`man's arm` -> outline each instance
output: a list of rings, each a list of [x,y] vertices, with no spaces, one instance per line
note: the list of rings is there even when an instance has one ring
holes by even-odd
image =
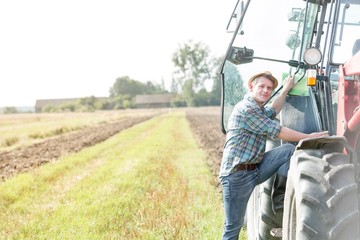
[[[286,127],[281,127],[280,134],[279,132],[278,138],[282,139],[283,140],[293,142],[297,142],[303,139],[310,138],[325,137],[329,136],[327,131],[321,132],[315,132],[308,134],[302,133],[291,129]]]
[[[294,84],[294,76],[289,76],[283,83],[283,88],[278,97],[273,101],[272,106],[276,112],[277,115],[281,110],[284,104],[288,93],[296,84],[295,82]]]

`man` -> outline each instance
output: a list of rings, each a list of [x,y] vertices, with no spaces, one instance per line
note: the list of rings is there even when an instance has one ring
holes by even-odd
[[[228,239],[238,239],[239,234],[244,222],[244,217],[248,201],[255,186],[267,180],[276,173],[286,178],[290,163],[290,159],[294,151],[295,146],[291,144],[284,144],[265,153],[266,137],[268,136],[274,139],[279,138],[286,141],[296,142],[302,139],[328,136],[328,132],[317,132],[309,134],[302,133],[279,125],[279,123],[273,120],[280,111],[284,104],[287,93],[296,85],[293,76],[289,76],[283,83],[283,88],[278,97],[273,101],[272,106],[264,106],[271,96],[272,92],[278,85],[278,81],[270,72],[266,71],[255,75],[249,79],[248,83],[249,93],[235,107],[228,121],[228,127],[220,171],[220,178],[223,190],[223,195],[225,215],[225,220],[223,234],[223,240]]]

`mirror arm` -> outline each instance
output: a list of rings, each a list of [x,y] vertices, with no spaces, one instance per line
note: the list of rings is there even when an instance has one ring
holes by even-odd
[[[235,12],[239,3],[240,0],[237,0],[237,2],[231,15],[226,28],[226,31],[229,31],[229,27],[233,18],[235,18],[236,13]]]
[[[290,64],[289,65],[289,66],[294,67],[298,67],[302,69],[307,69],[307,67],[305,63],[304,62],[300,62],[300,65],[298,61],[294,60],[287,61],[275,59],[260,57],[252,57],[252,59],[255,59],[264,60],[277,62]]]
[[[232,46],[235,40],[236,36],[237,35],[243,20],[245,14],[250,3],[250,1],[247,1],[247,2],[244,9],[243,13],[240,19],[239,20],[238,24],[236,28],[232,38],[229,44],[223,61],[219,70],[219,73],[223,73],[224,68],[226,63],[228,54],[231,52]]]

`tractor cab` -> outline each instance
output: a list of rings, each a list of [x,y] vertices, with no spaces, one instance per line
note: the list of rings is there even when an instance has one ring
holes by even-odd
[[[227,31],[233,35],[225,56],[220,73],[222,84],[222,130],[225,134],[227,127],[227,120],[235,104],[241,100],[247,91],[246,83],[250,76],[262,71],[269,70],[279,81],[294,73],[299,84],[289,93],[288,103],[292,105],[292,109],[287,108],[282,112],[288,116],[282,119],[284,125],[300,131],[307,132],[319,130],[327,130],[332,134],[336,133],[336,125],[338,71],[339,66],[344,64],[360,49],[360,1],[356,0],[329,1],[323,0],[279,0],[275,1],[261,0],[238,0],[227,25]],[[274,97],[281,89],[281,84],[274,93]],[[324,81],[331,83],[324,88]],[[308,108],[311,104],[313,109]]]

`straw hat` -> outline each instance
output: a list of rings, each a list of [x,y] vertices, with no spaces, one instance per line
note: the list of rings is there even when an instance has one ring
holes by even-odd
[[[259,73],[251,77],[248,82],[248,86],[250,89],[251,82],[255,80],[255,79],[263,76],[265,77],[273,82],[273,91],[278,85],[278,80],[270,73],[272,72],[266,71]]]

